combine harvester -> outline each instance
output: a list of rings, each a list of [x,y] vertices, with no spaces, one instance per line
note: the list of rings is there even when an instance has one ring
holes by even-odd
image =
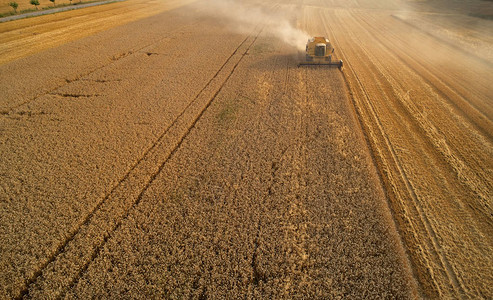
[[[298,66],[332,66],[337,67],[342,71],[343,63],[342,59],[336,62],[332,62],[332,56],[334,52],[334,49],[328,39],[324,37],[315,37],[308,40],[306,47],[306,61],[299,63]]]

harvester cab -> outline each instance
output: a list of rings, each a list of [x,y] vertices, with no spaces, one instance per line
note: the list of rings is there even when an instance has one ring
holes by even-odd
[[[329,40],[324,37],[315,37],[310,39],[309,39],[306,45],[306,61],[299,63],[299,66],[319,66],[317,65],[326,66],[334,66],[342,69],[343,65],[343,61],[341,60],[333,62],[332,60],[333,58],[334,49],[332,45]]]

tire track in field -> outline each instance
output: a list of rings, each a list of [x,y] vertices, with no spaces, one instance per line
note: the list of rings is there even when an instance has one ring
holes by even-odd
[[[196,96],[185,108],[169,127],[167,127],[158,139],[101,202],[97,204],[95,208],[73,234],[59,247],[57,251],[29,281],[27,286],[20,296],[41,297],[47,293],[60,295],[68,288],[75,285],[90,263],[97,255],[111,235],[113,231],[117,229],[133,207],[138,203],[149,186],[166,164],[169,159],[180,147],[183,141],[199,120],[232,75],[243,58],[254,43],[261,31],[259,31],[249,45],[244,48],[251,35],[244,39],[215,74]],[[165,143],[170,140],[178,140],[172,147]],[[208,99],[204,106],[204,97],[213,93],[212,97]],[[71,273],[74,278],[67,279],[66,272]],[[142,183],[142,172],[147,179]],[[55,278],[63,283],[55,284]],[[88,248],[84,250],[84,245],[93,245]],[[145,184],[136,191],[134,186],[141,186]],[[105,226],[109,226],[111,230],[104,230]],[[87,261],[79,262],[81,258]],[[193,118],[191,123],[186,121]],[[242,46],[245,50],[241,53]],[[77,268],[77,274],[73,274]],[[159,158],[164,156],[164,160]],[[152,169],[157,167],[157,171]]]
[[[408,196],[413,200],[414,210],[416,211],[421,223],[428,234],[429,240],[425,241],[433,250],[433,254],[439,258],[439,261],[446,270],[449,278],[456,290],[460,290],[456,275],[447,259],[440,250],[436,233],[433,229],[421,206],[417,197],[416,192],[409,180],[390,140],[383,128],[382,122],[378,116],[373,105],[369,94],[361,80],[348,61],[343,50],[339,50],[340,54],[346,63],[344,68],[349,70],[351,75],[344,73],[345,80],[348,85],[348,89],[352,91],[358,89],[362,92],[365,103],[364,106],[368,111],[372,120],[368,120],[375,125],[379,135],[383,138],[388,155],[383,154],[379,148],[375,143],[376,138],[373,132],[368,132],[368,130],[373,131],[367,127],[366,120],[361,110],[363,107],[357,103],[356,97],[352,93],[351,97],[354,108],[358,113],[358,118],[365,134],[367,141],[370,141],[369,148],[376,149],[382,158],[391,158],[389,162],[393,165],[397,172],[388,172],[382,169],[381,165],[377,163],[381,178],[385,180],[386,176],[397,173],[400,179],[403,183]],[[331,26],[326,21],[321,11],[321,18],[327,31],[336,44],[340,45],[337,39],[332,33],[334,32]],[[408,212],[404,206],[400,207],[405,211],[405,217],[408,225],[413,223],[409,218],[412,213]],[[390,186],[397,184],[393,178],[389,176],[390,182]],[[349,82],[351,82],[351,76],[356,83],[357,87],[352,86]],[[398,196],[391,191],[393,189],[386,188],[390,195]],[[416,242],[423,241],[415,236]],[[394,213],[394,223],[398,224]],[[413,227],[413,233],[418,231]],[[359,57],[360,61],[366,59]],[[438,289],[438,283],[434,286]]]

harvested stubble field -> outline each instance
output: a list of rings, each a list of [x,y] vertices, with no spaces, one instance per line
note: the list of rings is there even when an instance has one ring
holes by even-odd
[[[252,24],[234,32],[224,16],[205,14],[202,0],[192,4],[140,2],[143,13],[125,25],[125,14],[114,16],[112,25],[95,31],[82,27],[81,34],[18,56],[1,53],[0,146],[0,298],[311,298],[493,298],[492,141],[493,67],[487,49],[491,49],[490,21],[475,18],[455,5],[451,11],[441,11],[436,1],[432,7],[425,2],[316,0],[312,1],[279,1],[262,7],[263,12],[290,11],[291,21],[309,34],[329,36],[336,48],[336,57],[345,60],[345,70],[320,68],[297,68],[298,50],[271,36],[265,23]],[[11,34],[20,28],[28,36],[34,29],[19,20],[0,28],[0,38],[29,47],[34,41]],[[85,16],[63,17],[64,27],[88,17],[98,24],[97,7]],[[56,37],[65,30],[46,19],[43,35]],[[468,39],[459,38],[466,32],[473,32]],[[130,0],[117,5],[136,5]],[[14,51],[13,43],[3,51]]]

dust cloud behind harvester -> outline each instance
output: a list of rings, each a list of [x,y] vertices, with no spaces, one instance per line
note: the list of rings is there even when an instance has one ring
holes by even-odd
[[[199,3],[201,13],[211,17],[224,24],[226,28],[234,32],[243,33],[248,33],[255,29],[255,27],[263,28],[262,32],[267,35],[281,40],[287,44],[304,52],[306,42],[310,37],[307,33],[295,27],[294,22],[295,10],[284,7],[272,9],[272,6],[265,6],[241,3],[233,0],[214,0]]]

